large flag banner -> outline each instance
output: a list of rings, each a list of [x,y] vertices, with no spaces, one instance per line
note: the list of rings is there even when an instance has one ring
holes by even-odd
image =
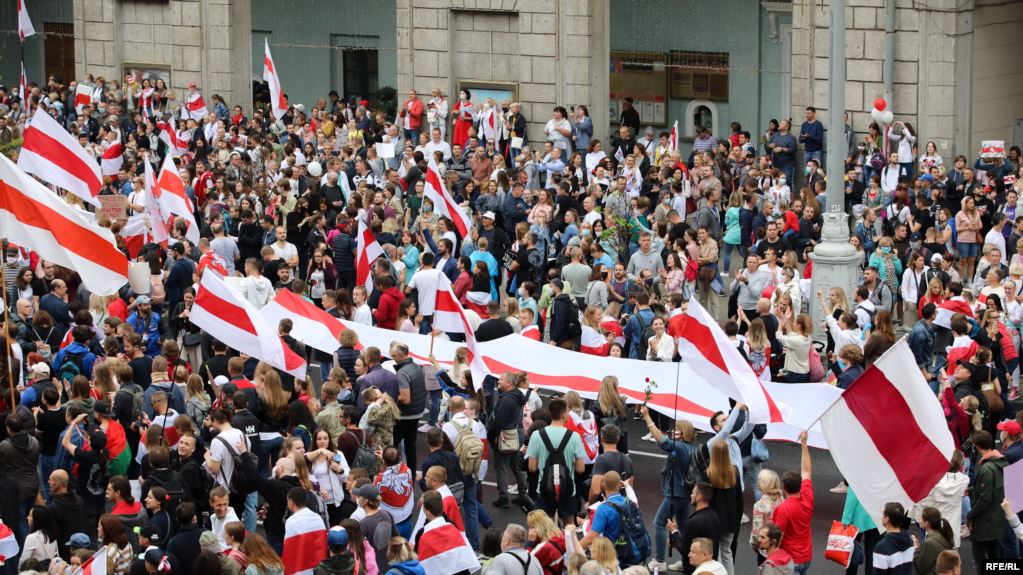
[[[465,312],[454,293],[450,282],[446,276],[439,274],[441,280],[438,284],[434,309],[433,322],[433,327],[447,333],[460,333],[464,334],[468,351],[469,366],[472,374],[474,387],[478,390],[482,389],[483,380],[490,372],[480,353],[473,329]]]
[[[213,337],[238,351],[258,359],[299,379],[304,379],[307,367],[306,361],[292,351],[279,336],[276,325],[272,325],[244,298],[231,289],[223,279],[214,273],[203,273],[190,316],[190,321]]]
[[[82,147],[75,138],[45,111],[43,106],[39,106],[33,116],[30,125],[23,134],[23,141],[18,160],[18,167],[25,171],[74,194],[84,201],[100,207],[97,197],[102,186],[102,176],[99,164]]]
[[[173,214],[184,218],[187,223],[186,238],[195,244],[199,241],[200,233],[194,216],[192,204],[186,193],[184,185],[176,169],[172,154],[168,154],[164,159],[156,183],[157,197],[164,214]]]
[[[91,292],[102,296],[116,293],[127,281],[128,262],[123,253],[118,250],[112,232],[93,223],[58,196],[22,171],[5,156],[0,156],[0,230],[9,241],[25,248],[36,251],[44,259],[78,272],[84,285]]]
[[[925,497],[946,473],[955,446],[940,404],[918,369],[907,341],[904,337],[886,352],[844,391],[835,405],[825,412],[821,421],[834,461],[866,511],[877,525],[881,525],[884,504],[898,501],[907,509]]]
[[[678,127],[678,121],[676,120],[670,133],[669,138],[669,151],[673,153],[678,151],[678,138],[679,134]]]
[[[80,568],[73,572],[73,575],[107,575],[107,555],[108,551],[107,547],[103,547],[86,561]]]
[[[778,407],[748,363],[728,338],[717,322],[693,297],[689,303],[687,314],[683,316],[678,343],[679,353],[690,367],[706,381],[717,387],[722,393],[748,406],[750,422],[757,423],[779,422],[783,419]]]
[[[156,123],[156,127],[160,130],[159,139],[165,142],[172,153],[176,155],[182,155],[188,152],[188,142],[183,138],[179,138],[172,119],[165,122],[161,121]]]
[[[969,304],[962,297],[957,296],[943,302],[938,306],[937,313],[934,323],[949,330],[952,317],[957,313],[962,314],[968,318],[974,318],[974,314]]]
[[[272,325],[278,325],[281,319],[287,318],[293,321],[292,335],[302,343],[325,353],[332,354],[340,347],[339,340],[340,334],[346,327],[341,321],[307,300],[287,289],[281,289],[273,300],[260,310],[260,314]]]
[[[208,111],[202,95],[198,90],[194,90],[194,84],[189,88],[193,89],[186,96],[184,104],[181,109],[181,115],[182,119],[191,119],[197,121],[203,120],[208,113]]]
[[[430,199],[433,204],[436,213],[446,217],[452,221],[460,238],[466,238],[473,226],[473,221],[460,206],[456,203],[444,184],[443,180],[431,159],[428,167],[425,180],[425,196]]]
[[[24,0],[17,0],[18,26],[18,32],[20,41],[24,42],[25,38],[36,34],[32,23],[29,16],[27,7]]]
[[[160,203],[160,189],[156,184],[156,180],[151,163],[147,155],[144,160],[145,210],[145,214],[152,229],[152,242],[161,243],[168,241],[167,223],[170,218],[169,214],[164,213]]]
[[[422,567],[427,574],[456,573],[463,571],[474,573],[480,569],[480,564],[475,552],[471,548],[466,537],[453,525],[446,522],[442,517],[427,523],[416,545],[418,558]]]
[[[373,291],[373,276],[371,266],[376,259],[384,255],[382,248],[374,236],[370,225],[372,216],[372,210],[365,210],[362,216],[358,217],[358,229],[356,263],[356,285],[364,285],[368,293]]]
[[[81,114],[83,106],[91,104],[95,95],[97,88],[90,84],[82,82],[76,84],[74,104],[77,113]]]
[[[101,158],[102,174],[105,176],[116,176],[123,164],[124,144],[123,146],[120,130],[113,130],[115,137],[108,145],[104,151]]]
[[[288,106],[270,50],[268,40],[265,39],[263,79],[267,82],[270,95],[271,110],[275,119],[280,120],[287,112]]]
[[[327,532],[322,517],[305,507],[287,519],[285,526],[285,534],[282,557],[285,575],[311,575],[318,564],[327,557]]]

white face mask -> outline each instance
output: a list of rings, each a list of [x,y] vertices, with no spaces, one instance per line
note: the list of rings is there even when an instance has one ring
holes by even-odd
[[[13,266],[19,262],[19,258],[16,256],[9,256],[6,258],[8,264]]]

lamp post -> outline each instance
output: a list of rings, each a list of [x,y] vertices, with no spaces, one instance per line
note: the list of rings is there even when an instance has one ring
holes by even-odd
[[[849,215],[845,213],[845,174],[846,142],[844,136],[844,128],[846,64],[845,55],[845,0],[830,0],[830,15],[829,92],[826,169],[827,173],[826,208],[824,213],[821,240],[815,247],[811,256],[813,264],[811,287],[810,307],[815,326],[815,340],[825,340],[823,331],[820,327],[825,315],[816,299],[816,294],[821,290],[826,298],[831,287],[841,287],[851,302],[858,279],[858,266],[861,256],[849,242],[850,233],[848,222]]]

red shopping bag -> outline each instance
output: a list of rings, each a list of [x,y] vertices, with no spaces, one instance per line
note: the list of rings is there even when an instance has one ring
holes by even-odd
[[[833,521],[828,537],[825,554],[825,558],[835,562],[846,568],[849,566],[852,559],[855,547],[855,538],[858,533],[857,527],[853,525],[844,525],[839,521]]]

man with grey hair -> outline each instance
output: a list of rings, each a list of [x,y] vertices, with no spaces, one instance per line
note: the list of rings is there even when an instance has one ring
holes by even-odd
[[[505,529],[502,535],[501,545],[502,553],[496,556],[493,560],[483,571],[483,575],[543,575],[544,570],[539,560],[532,556],[529,551],[524,548],[527,537],[527,529],[521,525],[515,524],[509,524]]]
[[[397,403],[400,411],[399,418],[394,427],[394,445],[397,446],[404,442],[405,459],[410,469],[417,469],[416,438],[418,423],[426,407],[427,395],[424,372],[422,367],[412,361],[407,345],[397,341],[391,343],[390,354],[395,363],[394,370],[398,380],[398,394]]]

